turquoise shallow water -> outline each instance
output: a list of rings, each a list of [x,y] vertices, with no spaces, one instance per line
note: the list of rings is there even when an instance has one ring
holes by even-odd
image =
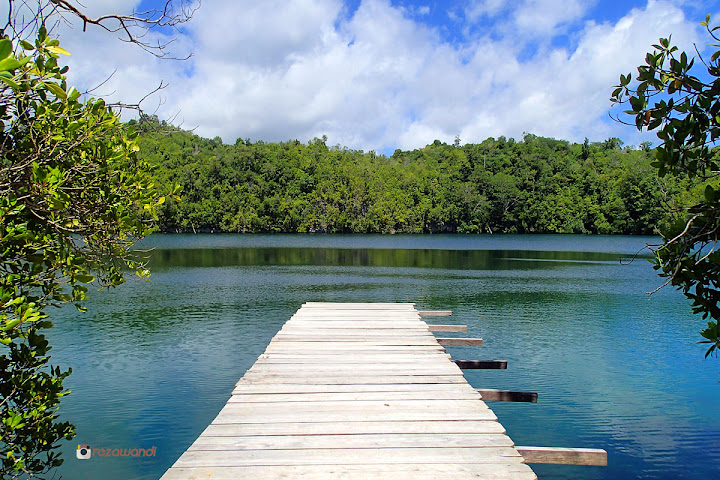
[[[720,472],[720,359],[703,360],[704,346],[696,344],[703,321],[691,315],[683,295],[667,288],[649,298],[645,293],[662,283],[646,260],[647,250],[626,264],[653,237],[553,236],[323,236],[175,235],[150,237],[144,244],[152,248],[152,282],[130,282],[115,290],[94,293],[84,315],[65,308],[57,313],[51,336],[53,363],[74,368],[66,383],[74,391],[62,404],[62,415],[77,424],[78,436],[63,447],[65,463],[60,471],[66,479],[158,479],[223,407],[235,382],[248,369],[283,323],[306,301],[415,301],[421,309],[453,309],[453,322],[468,324],[468,336],[484,337],[484,347],[446,347],[455,359],[508,359],[507,371],[466,371],[466,377],[476,387],[538,391],[539,404],[490,403],[516,444],[606,448],[609,455],[609,467],[532,466],[542,479],[715,478]],[[155,457],[75,459],[76,444],[88,444],[95,448],[157,448]]]

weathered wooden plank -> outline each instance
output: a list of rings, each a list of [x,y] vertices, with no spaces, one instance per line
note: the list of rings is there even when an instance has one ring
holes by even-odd
[[[277,384],[255,384],[247,383],[242,377],[236,384],[233,394],[277,394],[300,393],[327,393],[402,392],[414,392],[418,393],[425,392],[469,392],[476,395],[476,391],[466,383],[426,384],[422,383],[388,384],[306,384],[289,383]]]
[[[309,423],[297,422],[270,423],[266,425],[258,423],[212,423],[204,430],[203,435],[218,436],[239,436],[312,435],[379,434],[398,434],[402,433],[411,434],[502,434],[506,431],[498,421],[489,420],[447,421],[428,420],[422,421],[403,421],[395,420],[337,423],[339,422],[315,422]]]
[[[417,411],[429,412],[436,411],[440,412],[452,405],[453,413],[486,411],[490,409],[486,404],[478,399],[457,399],[450,401],[445,399],[437,400],[422,399],[414,400],[379,400],[323,401],[289,402],[285,405],[280,402],[276,402],[272,404],[244,403],[242,398],[236,398],[234,402],[228,402],[223,410],[240,412],[243,416],[249,415],[290,411],[294,413],[340,411],[352,413],[357,412],[364,413],[380,412],[384,413],[390,411],[401,410],[406,412]]]
[[[448,310],[421,310],[417,313],[422,317],[439,317],[450,316],[452,315],[452,311]]]
[[[304,348],[343,350],[367,350],[373,347],[415,347],[420,350],[426,348],[441,348],[434,339],[426,338],[409,339],[397,338],[382,339],[366,338],[335,338],[331,340],[319,338],[317,339],[305,338],[299,337],[294,339],[282,338],[273,338],[268,348],[275,347],[277,343],[282,343],[282,350],[292,351],[293,348],[299,349]],[[395,348],[399,351],[406,350],[403,348]]]
[[[198,438],[188,450],[278,450],[341,449],[410,448],[440,448],[501,447],[514,446],[508,435],[498,434],[403,434],[356,434],[334,435],[301,435],[269,436],[237,436],[233,437],[204,435]]]
[[[398,364],[297,364],[284,364],[256,363],[246,372],[257,374],[266,373],[270,374],[311,375],[326,374],[337,376],[349,374],[350,375],[462,375],[461,370],[451,362],[432,365]]]
[[[313,337],[304,335],[298,335],[279,333],[270,341],[275,343],[280,342],[321,343],[355,342],[363,345],[394,346],[423,345],[432,346],[437,345],[434,338],[426,336],[364,336],[358,335],[354,336],[350,335],[329,335]],[[317,348],[323,348],[319,344]],[[444,343],[438,342],[442,345]]]
[[[312,401],[316,402],[335,401],[380,400],[386,401],[405,400],[481,400],[481,396],[478,392],[454,391],[439,391],[427,391],[413,392],[409,391],[393,392],[344,392],[328,393],[324,392],[316,393],[255,394],[234,393],[228,403],[238,402],[259,403],[292,402],[303,402]]]
[[[503,360],[454,360],[454,362],[459,368],[464,369],[507,369],[507,361]]]
[[[264,417],[285,416],[289,413],[297,418],[311,418],[323,421],[332,421],[332,417],[345,419],[356,418],[360,419],[369,416],[378,416],[392,419],[392,415],[398,415],[397,420],[406,420],[422,418],[445,419],[484,419],[493,417],[492,412],[485,403],[477,400],[445,400],[371,401],[336,401],[314,402],[278,402],[266,404],[242,402],[241,400],[236,402],[228,402],[217,417],[235,415],[240,419],[245,420],[250,417]],[[452,412],[444,411],[450,406],[454,408]],[[409,415],[409,418],[403,418],[402,415]],[[322,418],[326,413],[328,418]]]
[[[479,346],[483,345],[483,339],[479,338],[443,338],[439,337],[435,339],[439,345],[454,346]]]
[[[379,465],[367,464],[345,465],[304,465],[282,466],[247,466],[218,468],[214,467],[197,467],[173,468],[166,473],[161,480],[238,480],[242,479],[263,480],[338,480],[457,480],[461,478],[480,478],[486,480],[537,480],[536,476],[527,465],[515,463],[511,464],[433,464],[419,463],[400,465],[387,464]]]
[[[429,324],[428,327],[429,331],[434,332],[467,332],[467,325],[449,325]]]
[[[335,328],[327,330],[315,330],[312,335],[302,331],[290,330],[280,330],[273,338],[274,341],[280,341],[285,340],[294,341],[299,340],[302,342],[331,342],[338,341],[342,342],[353,341],[358,341],[363,342],[367,341],[402,340],[405,342],[417,342],[423,345],[433,345],[427,341],[436,339],[428,329],[420,330],[405,330],[395,331],[389,330],[364,332],[360,330],[349,331]]]
[[[357,364],[318,364],[298,363],[294,365],[288,364],[266,363],[261,362],[254,365],[246,372],[254,374],[265,372],[269,374],[281,374],[300,375],[304,372],[318,373],[322,374],[329,373],[338,376],[349,374],[364,375],[380,374],[401,375],[462,375],[461,369],[452,362],[438,363],[434,365],[409,363],[403,364],[372,363],[363,365]],[[356,369],[352,370],[354,365],[358,365]]]
[[[430,358],[426,360],[422,359],[398,359],[373,361],[369,359],[364,363],[357,363],[361,361],[356,358],[347,356],[342,356],[317,358],[309,357],[289,358],[275,358],[258,360],[254,366],[280,366],[301,368],[306,367],[336,366],[340,368],[356,365],[370,366],[375,367],[397,368],[401,369],[406,367],[427,368],[435,367],[439,366],[446,367],[436,359]],[[451,368],[458,368],[453,362],[449,362]]]
[[[463,375],[413,375],[397,376],[393,375],[377,376],[339,376],[297,377],[290,375],[254,375],[249,372],[243,378],[244,383],[257,384],[277,383],[300,384],[336,385],[381,384],[413,384],[417,383],[432,384],[451,383],[458,384],[467,383]]]
[[[356,310],[335,311],[330,311],[306,313],[308,312],[299,312],[289,318],[292,320],[330,321],[345,320],[361,321],[365,320],[389,323],[399,321],[420,320],[420,316],[415,312],[409,311],[404,313],[400,312],[377,311],[375,312]]]
[[[265,352],[269,354],[279,353],[294,354],[313,355],[313,351],[321,350],[326,354],[348,354],[352,355],[357,354],[402,354],[410,352],[419,356],[424,355],[432,355],[445,354],[446,350],[440,345],[433,346],[395,345],[369,345],[347,344],[343,346],[331,344],[326,344],[320,345],[315,342],[309,342],[305,343],[297,342],[289,342],[281,346],[274,344],[269,345]]]
[[[323,336],[331,337],[336,336],[355,336],[366,337],[370,336],[387,337],[407,336],[408,337],[427,337],[431,334],[427,327],[423,326],[415,327],[373,329],[353,328],[305,328],[292,326],[294,327],[283,327],[278,333],[278,335],[298,335],[314,337]]]
[[[258,363],[281,364],[365,364],[389,364],[393,365],[402,364],[408,364],[437,365],[440,361],[451,358],[448,354],[440,352],[435,352],[439,357],[424,355],[396,353],[376,354],[355,353],[351,356],[344,352],[336,352],[314,355],[310,355],[298,353],[292,354],[288,354],[274,353],[261,355],[257,360]]]
[[[516,447],[527,463],[566,464],[581,465],[607,466],[607,451],[600,449],[578,448],[546,447],[537,447],[519,446]]]
[[[538,398],[538,394],[535,392],[511,391],[507,390],[485,389],[476,389],[482,396],[482,401],[500,401],[523,402],[528,402],[537,403]]]
[[[365,379],[362,383],[373,383],[365,380],[377,376],[377,383],[389,383],[384,377],[392,377],[391,382],[401,376],[406,377],[463,377],[462,370],[453,371],[443,366],[430,367],[426,369],[421,368],[411,369],[399,369],[395,371],[385,368],[374,369],[369,366],[354,371],[350,369],[339,369],[335,372],[330,369],[305,369],[299,368],[294,371],[290,369],[282,370],[269,369],[256,365],[246,373],[246,377],[253,380],[266,376],[275,379],[285,378],[290,380],[294,378],[311,380],[314,378],[321,382],[327,383],[328,379],[344,379],[340,383],[348,383],[347,380],[353,377],[364,377]],[[445,383],[462,383],[454,381]],[[301,383],[307,380],[303,380],[295,383]]]
[[[425,326],[416,320],[409,321],[401,320],[385,321],[369,320],[361,322],[357,320],[328,320],[324,321],[306,320],[289,320],[283,327],[298,329],[312,330],[317,329],[357,329],[361,327],[368,330],[375,329],[384,331],[386,330],[421,329]]]
[[[497,420],[495,414],[488,408],[484,409],[455,411],[441,411],[416,409],[402,410],[390,408],[385,409],[368,407],[355,410],[330,410],[298,411],[294,407],[290,410],[281,412],[275,411],[269,412],[259,411],[249,414],[245,404],[228,403],[221,411],[213,422],[218,423],[260,423],[319,422],[366,422],[389,421],[468,421]]]
[[[353,310],[373,311],[376,310],[399,311],[415,311],[415,303],[383,303],[379,302],[367,303],[341,302],[342,303],[322,302],[306,302],[302,307],[303,310],[313,309],[334,311]]]
[[[199,451],[188,450],[176,463],[177,467],[264,465],[319,465],[389,464],[438,463],[522,463],[523,459],[513,447],[482,447],[480,448],[449,448],[437,449],[429,448],[355,449],[323,449],[307,450]]]

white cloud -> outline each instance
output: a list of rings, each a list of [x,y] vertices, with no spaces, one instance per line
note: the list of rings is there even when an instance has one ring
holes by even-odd
[[[465,16],[470,22],[474,22],[483,16],[494,17],[502,11],[503,7],[507,7],[507,2],[504,0],[473,0],[465,7]]]
[[[559,26],[565,25],[569,23],[581,20],[586,12],[596,2],[587,0],[526,0],[515,9],[514,18],[515,27],[523,34],[533,33],[546,35],[555,33]]]
[[[572,53],[558,48],[523,63],[501,60],[508,52],[501,49],[491,54],[483,53],[473,63],[486,65],[494,63],[499,72],[497,79],[502,82],[500,88],[493,88],[475,119],[468,121],[463,137],[482,135],[482,131],[493,130],[487,123],[486,114],[494,117],[497,126],[493,129],[500,134],[518,136],[524,131],[537,134],[578,141],[587,136],[596,140],[610,136],[628,137],[632,132],[623,127],[606,122],[611,86],[617,84],[619,74],[629,72],[642,62],[651,44],[666,32],[675,32],[673,38],[687,48],[695,39],[696,30],[694,25],[686,21],[681,10],[666,2],[650,1],[646,8],[631,11],[615,25],[588,23],[581,33],[577,49]]]
[[[479,142],[490,136],[519,137],[525,132],[582,142],[585,136],[597,141],[615,135],[637,144],[631,128],[608,122],[609,94],[620,74],[634,70],[657,37],[669,35],[686,50],[697,38],[697,23],[686,19],[681,9],[669,1],[652,0],[615,23],[597,23],[585,19],[587,1],[525,0],[514,10],[504,12],[506,21],[520,24],[533,17],[538,30],[500,29],[457,47],[443,41],[440,31],[386,0],[364,0],[350,18],[341,0],[301,0],[285,1],[217,0],[205,3],[184,34],[177,36],[178,51],[194,49],[196,55],[187,62],[161,61],[96,29],[62,31],[62,42],[71,52],[71,81],[83,88],[98,84],[116,69],[115,75],[100,91],[116,93],[110,98],[134,102],[156,87],[162,77],[171,84],[157,99],[166,99],[158,113],[166,118],[178,112],[184,126],[206,137],[220,136],[228,143],[239,137],[271,141],[297,138],[304,141],[327,134],[331,144],[378,151],[421,147],[437,139],[449,142],[459,133],[463,142]],[[505,3],[488,0],[472,3],[477,15],[499,15]],[[574,46],[553,47],[550,31],[572,33]],[[533,40],[540,46],[535,53],[518,56],[524,45]]]

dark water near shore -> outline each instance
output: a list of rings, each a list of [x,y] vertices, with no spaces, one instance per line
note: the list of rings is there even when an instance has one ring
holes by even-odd
[[[144,243],[155,248],[151,256],[152,282],[131,282],[114,290],[94,293],[84,315],[64,308],[55,318],[56,327],[51,332],[53,363],[74,368],[66,383],[74,391],[62,404],[62,415],[77,424],[78,436],[63,448],[65,463],[60,471],[66,479],[157,479],[197,437],[227,401],[235,381],[250,367],[282,324],[306,301],[416,302],[419,309],[452,309],[454,323],[468,324],[468,335],[485,338],[484,347],[446,347],[454,358],[508,359],[507,371],[465,371],[469,382],[477,387],[538,391],[538,404],[490,403],[516,444],[605,448],[609,456],[609,467],[532,466],[542,479],[717,478],[720,473],[720,359],[703,360],[704,346],[696,344],[704,321],[691,315],[685,298],[677,292],[666,288],[649,298],[645,293],[662,283],[647,261],[648,250],[626,265],[645,244],[658,241],[651,237],[557,236],[304,236],[176,235],[151,237]],[[88,444],[95,448],[156,448],[156,457],[75,459],[76,444]]]

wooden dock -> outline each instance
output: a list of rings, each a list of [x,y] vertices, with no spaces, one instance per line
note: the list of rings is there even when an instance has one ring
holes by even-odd
[[[413,304],[306,303],[280,330],[265,351],[237,384],[229,401],[210,425],[165,474],[161,480],[220,479],[314,479],[389,480],[533,479],[537,478],[497,419],[435,338]]]

